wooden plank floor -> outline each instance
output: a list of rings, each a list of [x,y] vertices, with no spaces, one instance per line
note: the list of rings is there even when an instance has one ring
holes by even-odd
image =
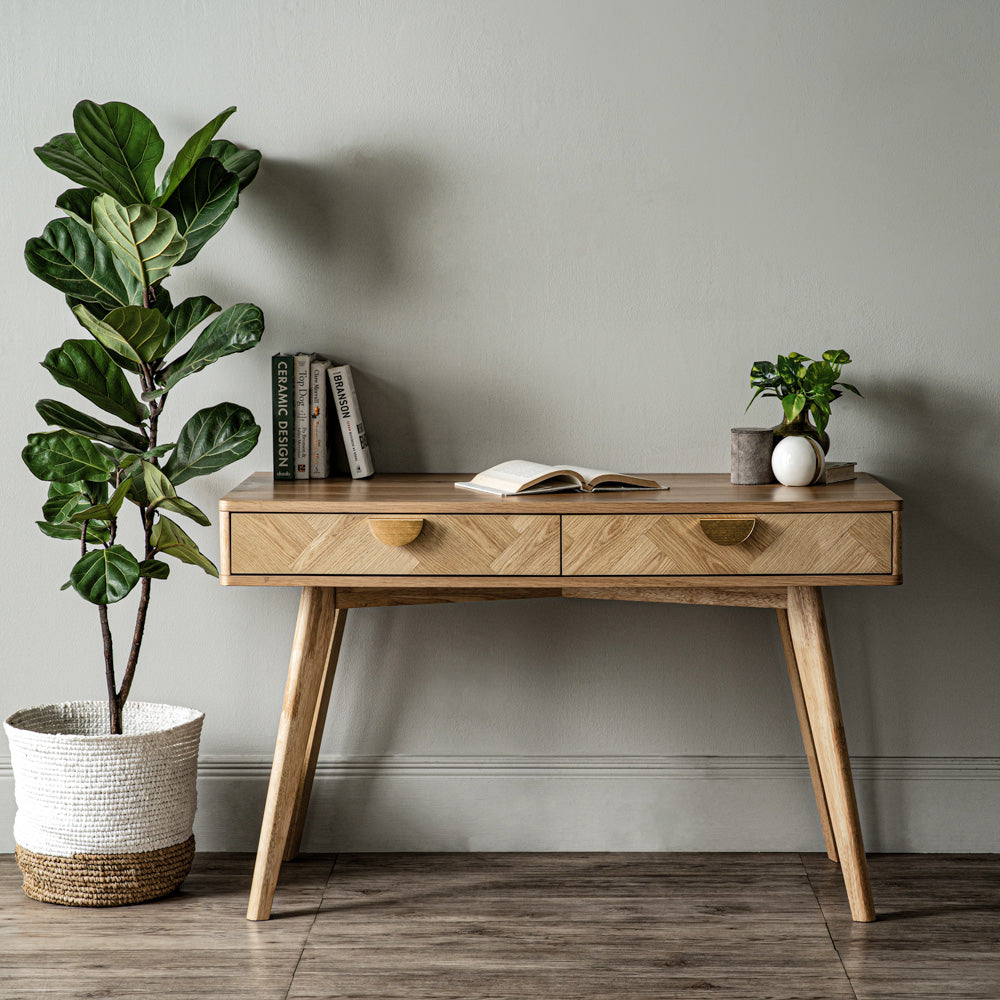
[[[11,1000],[45,997],[298,1000],[346,998],[594,1000],[683,997],[752,1000],[867,1000],[877,998],[1000,998],[1000,855],[875,855],[869,859],[879,919],[874,925],[851,923],[839,870],[821,855],[777,854],[495,854],[310,856],[283,867],[271,922],[253,924],[243,919],[253,862],[249,855],[202,854],[179,894],[140,907],[88,910],[39,904],[22,896],[17,868],[10,855],[0,856],[0,998]]]

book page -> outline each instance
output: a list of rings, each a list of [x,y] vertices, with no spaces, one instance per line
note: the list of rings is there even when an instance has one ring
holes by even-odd
[[[581,467],[567,467],[568,470],[579,475],[584,484],[584,489],[595,490],[667,489],[655,481],[647,478]]]
[[[513,460],[500,464],[482,472],[472,479],[472,485],[485,487],[507,494],[517,493],[540,483],[544,480],[553,480],[550,485],[556,489],[565,488],[579,488],[584,480],[575,476],[575,471],[523,460]]]

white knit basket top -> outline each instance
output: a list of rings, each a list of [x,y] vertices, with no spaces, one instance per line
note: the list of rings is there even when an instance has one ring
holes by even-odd
[[[77,853],[134,853],[161,849],[185,842],[191,835],[196,803],[197,756],[204,713],[186,708],[138,702],[125,704],[122,735],[109,735],[108,709],[105,702],[68,702],[22,710],[8,717],[4,726],[10,745],[18,810],[15,819],[15,841],[34,853],[67,856]]]

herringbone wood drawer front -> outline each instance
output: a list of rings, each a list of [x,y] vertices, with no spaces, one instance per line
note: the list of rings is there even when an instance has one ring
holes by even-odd
[[[559,517],[538,515],[425,515],[420,533],[411,543],[400,546],[386,545],[371,534],[368,514],[232,513],[231,518],[231,570],[232,574],[347,575],[438,575],[533,576],[559,574]]]
[[[756,515],[753,529],[746,541],[724,546],[709,540],[699,523],[704,519],[720,520],[725,515],[572,515],[563,517],[563,574],[580,576],[615,575],[713,575],[890,574],[892,559],[892,514],[878,513],[806,513]]]

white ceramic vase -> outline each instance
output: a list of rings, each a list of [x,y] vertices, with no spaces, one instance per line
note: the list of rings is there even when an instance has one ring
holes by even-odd
[[[788,486],[807,486],[819,479],[825,467],[824,453],[819,443],[809,436],[787,436],[778,442],[772,453],[771,460],[772,471],[779,483]]]

